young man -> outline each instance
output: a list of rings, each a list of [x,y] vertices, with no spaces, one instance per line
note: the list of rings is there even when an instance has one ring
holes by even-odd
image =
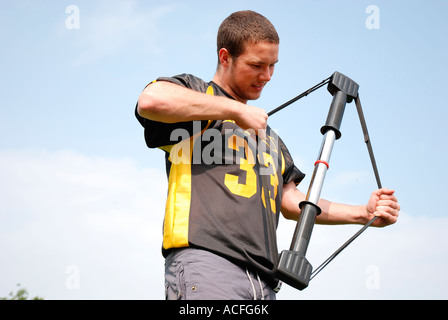
[[[168,179],[168,192],[164,222],[163,253],[165,259],[166,299],[274,299],[278,282],[274,274],[273,256],[278,254],[269,233],[277,225],[280,211],[286,219],[297,220],[300,215],[299,204],[306,196],[296,188],[305,175],[295,166],[284,143],[267,124],[268,116],[264,110],[247,104],[248,100],[258,100],[265,85],[271,80],[278,58],[279,38],[273,25],[264,17],[252,11],[241,11],[233,14],[223,21],[218,32],[218,68],[212,81],[208,83],[192,75],[185,74],[169,78],[159,78],[146,87],[138,99],[136,115],[145,130],[147,147],[165,150]],[[373,192],[366,205],[352,206],[320,200],[319,207],[323,210],[315,222],[323,224],[365,224],[376,214],[375,226],[382,227],[396,222],[400,208],[393,190],[384,188]],[[263,169],[269,169],[268,185],[264,185],[259,178]],[[273,226],[267,222],[271,217]]]

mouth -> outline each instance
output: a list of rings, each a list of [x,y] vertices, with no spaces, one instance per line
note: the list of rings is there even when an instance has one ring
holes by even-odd
[[[252,84],[251,87],[257,91],[260,92],[262,91],[265,85],[266,84]]]

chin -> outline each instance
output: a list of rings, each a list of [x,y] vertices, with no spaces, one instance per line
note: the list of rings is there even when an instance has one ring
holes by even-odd
[[[246,95],[247,100],[256,100],[260,98],[261,94],[261,92],[257,92],[253,93],[250,93]]]
[[[261,92],[259,91],[255,92],[248,90],[242,94],[238,95],[240,98],[247,101],[252,100],[256,100],[260,98],[261,94]]]
[[[260,98],[261,94],[262,93],[258,94],[255,94],[251,96],[248,100],[256,100]]]

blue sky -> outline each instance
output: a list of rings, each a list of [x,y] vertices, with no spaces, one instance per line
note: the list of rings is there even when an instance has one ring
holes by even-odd
[[[448,48],[446,37],[448,4],[444,1],[276,1],[227,1],[224,5],[201,1],[2,1],[0,15],[0,136],[0,238],[0,296],[6,296],[19,282],[33,294],[52,299],[163,299],[163,260],[160,253],[161,232],[166,184],[162,151],[146,149],[141,129],[133,116],[135,103],[143,87],[158,76],[192,73],[206,80],[212,79],[216,66],[215,35],[221,21],[234,11],[248,9],[260,12],[273,22],[281,38],[279,62],[272,80],[259,100],[249,102],[269,111],[337,71],[344,73],[360,85],[360,94],[383,185],[396,189],[402,208],[400,222],[389,228],[369,230],[315,279],[305,291],[298,292],[286,286],[279,294],[278,299],[446,299],[448,253],[446,249],[448,220],[443,206],[448,175],[445,163],[447,157],[445,124],[448,114],[445,101]],[[341,127],[342,138],[336,142],[322,196],[330,200],[363,204],[376,186],[354,105],[348,104]],[[286,143],[298,166],[309,175],[300,188],[306,191],[322,138],[319,129],[324,123],[331,100],[330,94],[323,88],[275,115],[268,121]],[[355,231],[357,227],[315,227],[309,253],[315,267]],[[282,220],[279,235],[280,250],[288,248],[295,224]],[[370,4],[379,9],[379,29],[369,29],[365,24],[371,13],[365,11]],[[79,9],[79,29],[70,29],[65,25],[72,13],[65,10],[72,4]],[[372,269],[377,281],[371,287]]]

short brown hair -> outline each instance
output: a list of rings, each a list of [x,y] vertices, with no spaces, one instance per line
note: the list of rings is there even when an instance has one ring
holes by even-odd
[[[260,14],[249,10],[244,11],[239,11],[232,14],[223,21],[218,30],[217,43],[217,49],[218,55],[221,48],[226,48],[232,57],[236,58],[243,53],[244,47],[247,43],[254,44],[260,42],[267,42],[277,44],[279,43],[279,37],[275,28],[269,20]]]

